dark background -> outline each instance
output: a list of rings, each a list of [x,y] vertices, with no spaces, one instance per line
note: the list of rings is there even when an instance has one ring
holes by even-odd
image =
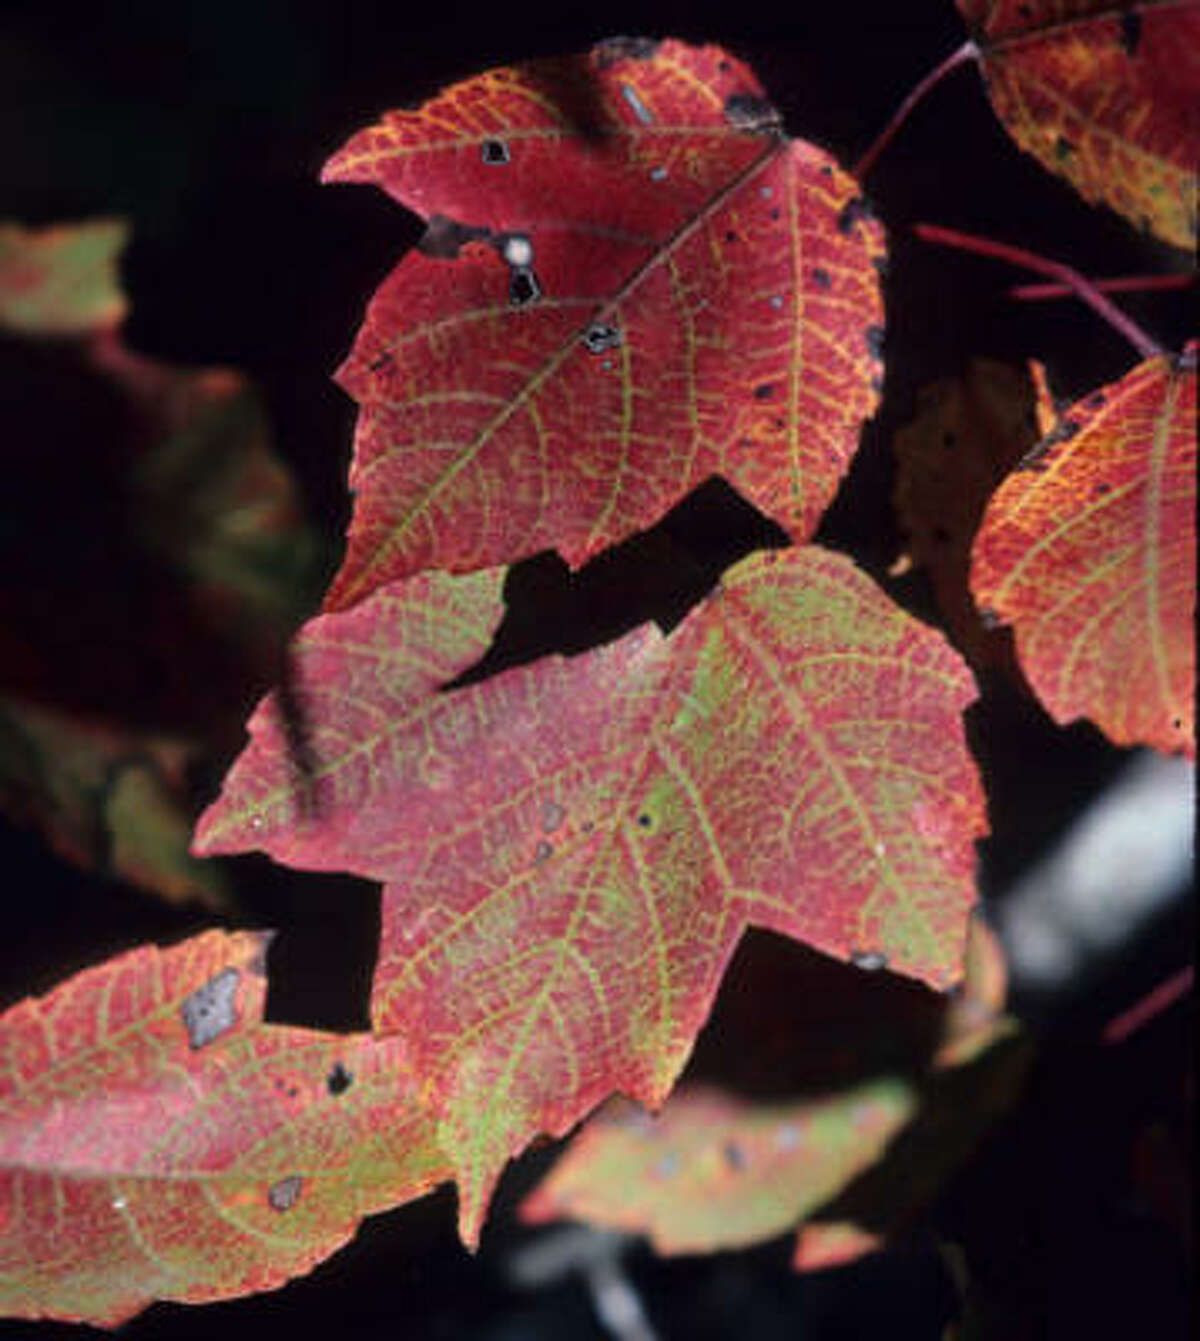
[[[178,364],[236,366],[264,390],[279,451],[295,470],[333,571],[349,510],[345,486],[354,408],[328,378],[350,344],[368,296],[421,230],[414,219],[371,187],[318,187],[321,163],[364,123],[489,65],[578,48],[627,31],[721,42],[753,65],[793,134],[815,141],[853,165],[909,88],[965,35],[951,4],[925,0],[890,7],[677,5],[290,4],[269,0],[174,5],[137,1],[92,10],[11,3],[0,20],[0,218],[34,224],[115,214],[132,219],[134,236],[121,269],[132,306],[124,337],[136,349]],[[1041,1055],[1026,1098],[944,1196],[929,1223],[965,1239],[974,1264],[1030,1336],[1182,1334],[1191,1260],[1131,1177],[1139,1135],[1155,1122],[1187,1153],[1190,1005],[1169,1011],[1120,1048],[1099,1047],[1099,1026],[1191,956],[1191,905],[1181,903],[1041,1023]],[[1076,195],[1012,146],[971,68],[957,72],[921,106],[873,172],[867,194],[890,233],[886,400],[822,532],[920,614],[931,608],[919,584],[885,579],[899,546],[890,507],[890,435],[912,415],[914,389],[980,355],[1046,361],[1056,395],[1072,398],[1127,371],[1135,356],[1120,337],[1075,303],[1017,304],[1005,299],[1006,267],[915,243],[905,230],[917,218],[1007,239],[1099,275],[1179,268],[1182,259]],[[546,1157],[535,1156],[507,1178],[477,1260],[457,1247],[449,1193],[367,1222],[354,1243],[308,1277],[270,1295],[199,1309],[158,1305],[124,1329],[129,1338],[280,1337],[321,1329],[346,1337],[546,1338],[603,1336],[577,1283],[525,1295],[504,1284],[505,1258],[522,1238],[510,1208]],[[954,1307],[954,1290],[924,1226],[893,1254],[813,1278],[792,1275],[785,1241],[751,1252],[664,1263],[638,1253],[630,1270],[664,1338],[897,1335],[935,1338]],[[512,582],[511,656],[587,645],[653,615],[671,621],[740,553],[773,540],[771,528],[717,487],[678,509],[664,526],[694,561],[675,587],[639,564],[638,545],[572,581],[554,560],[533,561]],[[7,1005],[121,949],[151,939],[171,942],[212,922],[59,864],[36,836],[0,821],[0,869],[7,911],[0,951],[0,1002]],[[993,836],[980,850],[983,890],[996,895],[1057,836],[1125,758],[1085,724],[1062,731],[1004,684],[990,684],[970,723],[989,796]],[[271,1017],[332,1027],[362,1025],[377,926],[378,893],[363,882],[283,871],[249,858],[236,866],[250,922],[284,928],[272,955]],[[1161,341],[1178,348],[1186,329],[1186,301],[1162,295],[1123,302]],[[42,1341],[83,1334],[79,1327],[5,1322],[0,1336]],[[40,450],[38,405],[22,424],[5,426],[6,451]]]

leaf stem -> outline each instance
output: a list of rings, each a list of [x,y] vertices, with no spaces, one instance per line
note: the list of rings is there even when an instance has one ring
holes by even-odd
[[[853,174],[861,183],[872,169],[877,159],[907,119],[914,108],[932,88],[957,67],[971,60],[978,60],[979,50],[974,40],[967,40],[933,69],[915,86],[901,103],[883,130],[853,169]]]
[[[1094,283],[1064,263],[1045,258],[1035,253],[988,238],[964,233],[932,224],[920,223],[914,225],[914,233],[924,241],[945,245],[1006,261],[1011,264],[1049,277],[1065,285],[1117,331],[1130,341],[1144,359],[1162,356],[1166,351],[1130,318],[1104,296]]]
[[[1196,281],[1197,275],[1189,272],[1164,275],[1139,275],[1090,280],[1094,287],[1101,292],[1137,292],[1170,290],[1188,287]],[[1052,282],[1017,285],[1009,289],[1009,297],[1024,301],[1033,301],[1074,296],[1074,292],[1067,284]]]

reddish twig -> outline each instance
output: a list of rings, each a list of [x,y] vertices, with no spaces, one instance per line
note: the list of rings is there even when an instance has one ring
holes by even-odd
[[[1148,275],[1093,279],[1089,281],[1097,290],[1108,293],[1153,291],[1185,288],[1196,282],[1196,273],[1177,273],[1169,275]],[[1009,289],[1009,296],[1015,299],[1030,301],[1076,296],[1074,290],[1062,283],[1020,284]]]
[[[870,148],[860,159],[853,170],[853,175],[861,182],[871,170],[880,155],[904,123],[913,109],[935,85],[953,70],[968,61],[978,59],[979,50],[974,40],[968,40],[946,58],[920,81],[905,98]]]
[[[1008,244],[934,225],[921,223],[914,225],[914,233],[925,241],[942,244],[996,258],[1047,276],[1064,284],[1116,330],[1131,342],[1145,360],[1165,354],[1162,347],[1099,291],[1095,284],[1069,266]]]
[[[1110,1021],[1102,1030],[1102,1041],[1107,1044],[1117,1044],[1122,1042],[1171,1005],[1191,991],[1194,978],[1194,965],[1188,965],[1159,984],[1131,1007]]]

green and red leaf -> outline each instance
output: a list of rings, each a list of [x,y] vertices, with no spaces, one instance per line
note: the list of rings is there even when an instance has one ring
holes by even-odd
[[[1033,154],[1050,171],[1066,178],[1088,202],[1101,201],[1178,248],[1193,249],[1196,242],[1196,167],[1200,154],[1200,120],[1195,113],[1200,94],[1200,6],[1190,3],[1143,3],[1122,8],[1103,0],[955,0],[979,46],[987,88],[996,113],[1021,148]]]
[[[819,149],[784,137],[753,73],[721,49],[665,41],[604,43],[582,58],[489,72],[455,85],[415,112],[396,111],[352,139],[326,166],[325,181],[372,181],[429,221],[426,237],[379,289],[339,381],[361,406],[350,483],[357,497],[346,559],[327,597],[326,609],[347,608],[387,582],[430,568],[473,570],[555,547],[573,566],[655,520],[705,478],[719,473],[799,540],[808,539],[837,487],[877,400],[882,311],[876,267],[883,255],[882,230],[865,216],[855,182]]]
[[[352,1236],[362,1216],[418,1196],[447,1177],[400,1041],[263,1024],[265,935],[210,932],[170,949],[140,948],[72,978],[41,999],[27,1000],[0,1016],[0,1315],[30,1317],[50,1316],[112,1327],[157,1298],[199,1302],[273,1288],[314,1266]]]
[[[916,1107],[915,1086],[898,1076],[883,1076],[838,1093],[786,1102],[755,1101],[705,1087],[681,1085],[656,1118],[627,1101],[614,1101],[587,1124],[548,1179],[521,1206],[522,1217],[533,1224],[567,1216],[608,1228],[645,1234],[660,1254],[700,1253],[744,1247],[787,1232],[875,1162]]]
[[[292,775],[279,707],[269,699],[250,721],[252,741],[197,830],[199,852],[261,849],[290,864],[345,869],[387,881],[373,1011],[377,1029],[403,1032],[441,1118],[438,1137],[457,1168],[465,1237],[473,1240],[498,1171],[540,1131],[561,1133],[615,1090],[654,1105],[664,1100],[707,1014],[725,966],[747,924],[769,927],[845,959],[864,954],[939,986],[955,978],[973,886],[973,840],[985,830],[981,791],[963,741],[961,711],[975,694],[968,672],[941,637],[907,617],[845,559],[810,548],[752,556],[728,572],[720,589],[667,639],[648,627],[577,659],[550,658],[446,695],[430,691],[483,651],[498,613],[499,574],[427,577],[386,589],[353,610],[315,619],[297,645],[299,687],[316,765],[307,798]]]
[[[0,329],[35,338],[88,336],[117,327],[128,308],[119,284],[116,262],[128,239],[129,225],[121,220],[98,220],[87,223],[30,229],[11,223],[0,223]]]
[[[1021,668],[1053,718],[1063,723],[1087,716],[1115,742],[1194,754],[1195,619],[1196,615],[1195,448],[1196,373],[1194,345],[1181,360],[1154,357],[1065,410],[1057,427],[1032,451],[992,498],[974,546],[971,585],[978,608],[1013,626]]]

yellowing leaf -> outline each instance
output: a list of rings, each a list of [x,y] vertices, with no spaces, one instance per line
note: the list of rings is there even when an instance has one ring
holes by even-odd
[[[610,1228],[646,1234],[660,1254],[703,1252],[746,1246],[790,1230],[876,1160],[916,1107],[915,1088],[903,1079],[885,1075],[838,1093],[788,1102],[751,1101],[702,1086],[680,1086],[657,1119],[625,1101],[615,1102],[589,1122],[552,1174],[522,1206],[522,1217],[533,1223],[568,1216]]]
[[[1200,150],[1200,10],[1192,3],[1157,3],[1115,6],[1106,0],[956,0],[980,47],[987,86],[996,112],[1021,148],[1035,155],[1047,169],[1067,179],[1090,202],[1100,201],[1119,211],[1137,227],[1149,229],[1178,248],[1193,249],[1196,239],[1196,165]]]

